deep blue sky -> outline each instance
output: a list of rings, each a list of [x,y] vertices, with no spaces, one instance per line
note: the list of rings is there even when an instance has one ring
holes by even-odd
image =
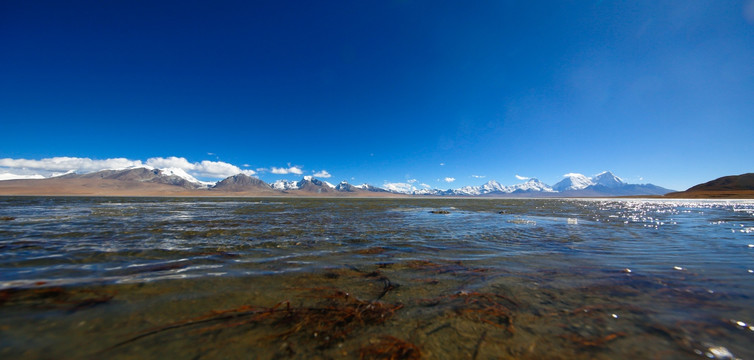
[[[326,169],[333,177],[327,180],[379,184],[411,180],[442,188],[476,185],[494,178],[504,184],[519,183],[515,175],[535,177],[552,185],[569,171],[592,175],[608,169],[626,180],[680,189],[724,175],[754,172],[754,1],[476,1],[470,2],[410,1],[7,1],[0,2],[0,158],[41,159],[55,156],[141,159],[175,156],[194,162],[207,160],[227,162],[247,169],[298,166],[307,174]],[[276,175],[263,170],[256,174],[264,180],[301,177]]]

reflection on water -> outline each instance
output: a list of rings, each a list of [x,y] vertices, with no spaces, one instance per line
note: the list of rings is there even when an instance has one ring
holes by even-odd
[[[754,311],[750,305],[754,294],[754,201],[408,199],[196,199],[6,197],[0,199],[0,355],[4,358],[190,358],[538,358],[754,358]]]

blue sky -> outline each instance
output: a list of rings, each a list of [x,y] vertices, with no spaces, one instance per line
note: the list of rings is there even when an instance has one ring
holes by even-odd
[[[514,176],[535,177],[552,185],[570,171],[591,175],[608,169],[631,183],[651,183],[679,190],[720,176],[754,172],[754,1],[485,1],[463,2],[419,1],[111,1],[9,1],[0,2],[0,158],[5,160],[4,172],[34,171],[15,167],[23,161],[65,157],[99,160],[122,158],[146,163],[150,159],[182,158],[194,175],[208,179],[223,172],[203,171],[222,163],[252,173],[266,181],[326,172],[328,181],[381,184],[413,180],[439,188],[477,185],[492,179],[508,185],[521,182]]]

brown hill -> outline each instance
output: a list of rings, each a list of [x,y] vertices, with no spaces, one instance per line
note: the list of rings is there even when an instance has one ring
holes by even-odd
[[[722,177],[708,182],[691,187],[686,191],[725,191],[748,190],[754,190],[754,173],[748,173],[740,175]]]
[[[0,181],[0,195],[49,196],[201,196],[209,191],[201,189],[189,189],[179,186],[167,184],[130,180],[123,180],[100,178],[69,178],[60,177],[56,178],[24,180],[10,180]]]
[[[696,185],[683,192],[677,192],[666,194],[665,197],[678,198],[754,198],[754,173],[746,173],[746,174],[722,177],[702,184]]]
[[[246,192],[250,191],[257,192],[274,192],[270,185],[259,179],[243,174],[238,174],[227,178],[219,182],[210,189],[216,191],[241,192]]]
[[[201,184],[195,183],[178,176],[164,174],[160,169],[134,168],[135,169],[111,170],[104,170],[92,173],[84,174],[72,174],[61,176],[60,179],[102,179],[126,181],[137,182],[145,182],[179,186],[188,189],[197,189],[201,187]]]

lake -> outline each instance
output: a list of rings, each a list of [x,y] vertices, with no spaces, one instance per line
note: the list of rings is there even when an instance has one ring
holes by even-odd
[[[754,201],[599,199],[589,200],[531,199],[168,198],[0,197],[0,358],[14,358],[293,358],[438,359],[442,358],[591,359],[637,358],[660,359],[712,358],[717,359],[754,359]]]

